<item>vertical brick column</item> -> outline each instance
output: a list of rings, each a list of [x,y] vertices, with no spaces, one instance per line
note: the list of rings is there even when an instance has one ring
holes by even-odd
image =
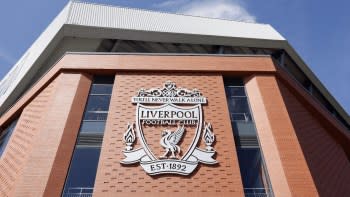
[[[240,197],[244,196],[237,157],[225,94],[222,76],[217,74],[181,73],[160,73],[156,74],[146,73],[120,73],[116,75],[106,126],[95,184],[94,192],[94,196],[125,196],[129,197],[150,196],[168,197],[175,196],[221,196]],[[168,174],[155,176],[151,176],[146,173],[139,164],[131,165],[123,165],[119,162],[126,157],[121,153],[125,149],[125,145],[122,139],[128,122],[135,122],[136,106],[131,103],[131,97],[136,95],[140,88],[148,88],[162,87],[164,82],[168,80],[175,82],[177,86],[190,89],[198,88],[208,100],[208,104],[203,106],[204,120],[211,123],[213,127],[213,131],[216,137],[216,142],[214,148],[217,152],[216,158],[219,164],[215,165],[209,165],[199,164],[196,170],[189,176],[185,176]],[[161,150],[155,155],[160,155],[163,150],[159,143],[161,137],[160,133],[162,128],[145,131],[148,145],[152,147],[154,151]],[[186,150],[192,138],[186,134],[181,145],[182,150]],[[204,148],[205,144],[200,142],[199,147]],[[136,142],[135,148],[140,147],[140,143]]]
[[[12,196],[15,188],[25,166],[32,149],[35,144],[35,140],[37,136],[40,132],[40,127],[45,117],[46,112],[51,104],[52,99],[56,88],[57,80],[54,80],[46,87],[25,107],[18,120],[17,124],[9,141],[3,154],[0,159],[0,196]]]
[[[15,188],[15,196],[59,196],[61,192],[74,146],[75,141],[82,116],[89,88],[91,82],[87,77],[80,74],[62,73],[56,78],[56,87],[47,110],[38,128],[38,135],[34,138],[35,143],[29,156],[28,161],[24,168],[20,179]]]
[[[246,88],[257,130],[258,135],[273,189],[275,196],[280,197],[292,196],[305,197],[318,196],[318,194],[306,162],[291,121],[278,85],[275,76],[272,75],[268,76],[255,76],[249,79],[246,83]]]
[[[69,112],[61,138],[59,145],[51,171],[49,179],[46,185],[44,196],[50,197],[53,196],[59,196],[62,192],[67,174],[74,149],[84,111],[90,88],[92,81],[90,76],[81,75],[77,85],[76,93]]]

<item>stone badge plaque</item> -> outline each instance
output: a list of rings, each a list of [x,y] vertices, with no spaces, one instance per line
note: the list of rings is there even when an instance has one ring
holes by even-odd
[[[165,174],[170,174],[189,175],[194,171],[199,163],[209,164],[215,164],[218,162],[213,158],[215,151],[212,146],[215,140],[211,124],[203,121],[202,105],[207,103],[207,99],[196,89],[191,90],[183,88],[177,88],[175,83],[169,81],[165,81],[163,88],[139,89],[137,96],[131,98],[131,102],[136,105],[136,118],[135,123],[129,123],[123,137],[126,146],[123,153],[126,157],[120,162],[125,165],[139,163],[144,170],[150,175]],[[197,147],[202,139],[206,146],[205,150]],[[140,147],[135,148],[136,140]]]

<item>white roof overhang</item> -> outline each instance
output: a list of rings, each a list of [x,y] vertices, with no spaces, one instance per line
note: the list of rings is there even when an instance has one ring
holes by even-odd
[[[267,24],[259,24],[191,16],[119,7],[71,1],[67,5],[39,37],[13,67],[0,83],[0,111],[3,112],[8,109],[23,90],[24,86],[29,83],[35,73],[44,61],[53,51],[62,38],[67,37],[121,39],[163,42],[201,44],[224,45],[284,49],[289,55],[347,122],[350,123],[350,119],[348,115],[335,99],[330,94],[292,47],[274,28]]]

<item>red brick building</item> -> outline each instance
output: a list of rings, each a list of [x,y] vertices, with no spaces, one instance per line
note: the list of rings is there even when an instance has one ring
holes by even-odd
[[[72,197],[99,196],[290,196],[347,196],[350,191],[350,149],[349,116],[318,80],[283,37],[268,25],[245,23],[83,3],[70,2],[0,83],[0,127],[0,196],[68,196]],[[171,134],[181,134],[172,142],[176,149],[167,148],[159,141],[165,139],[163,130]],[[147,113],[153,114],[151,118],[142,116]],[[173,125],[163,121],[174,121]],[[142,152],[143,156],[134,156]]]

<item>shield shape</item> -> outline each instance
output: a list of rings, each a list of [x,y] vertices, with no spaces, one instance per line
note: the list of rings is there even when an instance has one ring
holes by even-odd
[[[185,131],[177,144],[180,150],[176,153],[176,158],[183,161],[187,161],[195,149],[201,136],[202,118],[202,109],[200,104],[189,106],[179,106],[170,103],[158,106],[146,106],[138,103],[136,107],[136,133],[145,152],[152,161],[159,160],[166,150],[162,146],[160,142],[162,138],[162,131],[168,130],[174,133],[179,126],[184,126]]]
[[[203,163],[209,165],[218,163],[213,157],[216,152],[212,147],[215,137],[210,123],[203,123],[202,104],[207,103],[207,101],[197,89],[190,90],[185,88],[177,88],[175,84],[170,81],[166,81],[163,88],[140,89],[137,96],[132,97],[132,103],[137,104],[136,109],[136,123],[128,123],[127,128],[123,136],[123,140],[126,146],[122,153],[126,156],[120,163],[127,165],[128,164],[140,163],[140,165],[149,175],[166,174],[171,174],[188,175],[194,171],[199,163]],[[203,141],[206,146],[205,151],[197,146],[201,137],[202,127],[204,132]],[[142,147],[136,147],[141,144]]]

